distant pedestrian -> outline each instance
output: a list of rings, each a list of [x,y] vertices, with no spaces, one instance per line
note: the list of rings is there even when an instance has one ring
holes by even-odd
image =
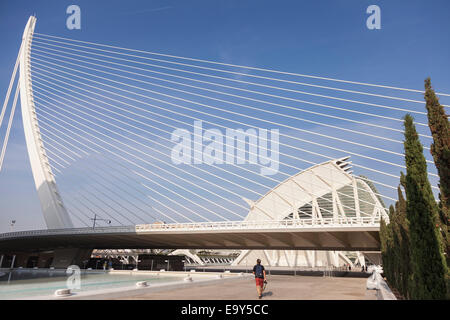
[[[351,265],[349,263],[348,270],[351,271]]]
[[[106,271],[107,262],[105,261],[104,260],[103,266],[103,270]]]
[[[368,266],[366,264],[365,269],[366,273],[368,270]]]
[[[261,299],[262,297],[264,283],[267,283],[266,276],[266,272],[264,266],[261,265],[261,260],[257,258],[257,263],[253,268],[253,274],[255,275],[257,294],[258,292],[258,298]]]

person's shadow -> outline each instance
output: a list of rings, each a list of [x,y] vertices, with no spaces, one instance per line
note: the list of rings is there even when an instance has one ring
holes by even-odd
[[[264,297],[267,296],[271,296],[274,294],[270,291],[262,293],[263,298]]]

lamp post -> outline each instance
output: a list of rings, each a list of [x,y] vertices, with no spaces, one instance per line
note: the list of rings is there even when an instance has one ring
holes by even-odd
[[[13,231],[13,228],[16,222],[16,220],[12,220],[10,224],[11,232]]]
[[[104,221],[108,223],[109,224],[111,224],[111,220],[99,218],[98,219],[96,214],[94,214],[94,218],[91,218],[89,219],[93,221],[93,229],[95,229],[96,220],[97,221]]]
[[[165,263],[166,261],[168,265],[167,270],[168,271],[170,271],[170,260],[165,260]]]

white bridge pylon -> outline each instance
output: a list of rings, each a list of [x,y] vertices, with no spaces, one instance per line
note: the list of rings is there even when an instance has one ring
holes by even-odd
[[[153,232],[161,225],[173,227],[202,222],[264,222],[273,226],[274,221],[302,221],[317,228],[340,224],[346,228],[354,221],[372,227],[388,217],[384,202],[393,203],[396,199],[400,171],[404,170],[402,118],[406,112],[411,112],[417,120],[417,128],[426,150],[431,141],[420,90],[350,81],[243,66],[126,48],[35,33],[36,17],[30,17],[25,28],[16,64],[0,117],[0,130],[18,70],[20,75],[0,159],[1,169],[19,91],[25,139],[35,184],[48,230],[73,229],[82,225],[87,227],[134,226]],[[245,132],[242,145],[236,137],[236,149],[227,150],[224,136],[214,139],[214,146],[222,145],[207,157],[205,152],[212,143],[202,150],[201,160],[214,158],[220,152],[223,160],[232,155],[237,162],[195,162],[196,153],[211,134],[229,130]],[[194,160],[178,163],[173,161],[174,132],[181,129],[188,132]],[[436,171],[429,154],[425,151],[434,192],[438,192]],[[276,149],[279,159],[271,159],[274,144],[267,134],[272,128],[280,131]],[[247,157],[259,159],[262,151],[266,154],[265,162],[248,163]],[[278,169],[271,175],[263,173],[274,160]],[[200,121],[204,127],[199,134],[194,125]],[[265,139],[257,135],[266,129]]]
[[[46,224],[48,229],[72,228],[73,224],[64,205],[61,197],[58,191],[54,176],[47,157],[46,152],[40,132],[34,103],[32,82],[31,75],[31,63],[30,59],[32,38],[36,22],[36,18],[32,16],[28,21],[23,34],[20,55],[20,76],[19,80],[22,117],[27,148],[36,188],[40,201],[42,210]]]

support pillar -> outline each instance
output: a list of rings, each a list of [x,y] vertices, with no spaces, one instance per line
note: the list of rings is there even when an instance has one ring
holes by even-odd
[[[14,268],[15,258],[16,260],[16,255],[13,255],[12,261],[11,264],[10,269],[13,269]]]

